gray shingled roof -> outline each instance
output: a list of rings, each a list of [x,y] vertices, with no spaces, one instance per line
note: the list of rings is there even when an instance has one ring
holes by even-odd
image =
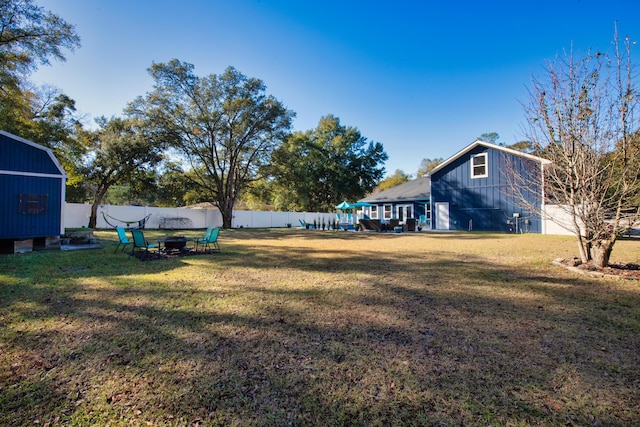
[[[387,190],[372,194],[358,201],[362,201],[371,203],[390,202],[414,201],[421,200],[428,200],[430,195],[430,178],[426,177],[421,177],[394,187]]]

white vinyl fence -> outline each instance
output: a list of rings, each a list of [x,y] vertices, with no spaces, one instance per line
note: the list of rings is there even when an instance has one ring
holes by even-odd
[[[129,206],[99,205],[96,228],[101,229],[109,229],[116,226],[127,227],[137,226],[139,221],[146,219],[145,229],[202,229],[212,226],[222,226],[222,217],[218,209],[188,208],[165,208]],[[327,224],[336,218],[336,213],[286,212],[273,212],[236,210],[233,215],[232,228],[264,228],[287,227],[290,223],[290,227],[301,227],[301,221],[313,224],[314,220],[321,222],[323,218]],[[87,204],[66,203],[64,214],[64,228],[78,228],[87,227],[89,219],[91,206]]]
[[[575,229],[572,223],[572,219],[567,209],[557,205],[545,205],[544,208],[542,224],[542,234],[553,235],[575,235]]]
[[[146,218],[145,229],[202,229],[212,226],[222,226],[222,218],[220,212],[216,209],[190,208],[165,208],[130,206],[101,205],[98,209],[97,229],[110,229],[115,226],[130,227],[137,226],[139,221]],[[323,218],[326,224],[332,223],[337,217],[336,213],[304,212],[277,212],[238,210],[233,213],[232,228],[272,228],[285,227],[289,224],[293,227],[300,227],[302,222],[313,224],[315,219],[319,227]],[[569,216],[566,211],[557,206],[546,204],[543,216],[542,234],[561,235],[573,235]],[[66,203],[64,213],[64,228],[78,228],[87,227],[90,213],[90,205],[84,204]]]

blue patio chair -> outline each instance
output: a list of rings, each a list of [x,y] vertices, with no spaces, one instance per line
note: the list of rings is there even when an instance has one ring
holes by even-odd
[[[215,252],[221,252],[218,242],[217,242],[220,230],[220,228],[214,227],[209,227],[206,232],[204,236],[201,238],[196,239],[196,251],[198,250],[198,246],[203,245],[205,251],[210,250],[208,251]]]
[[[125,248],[128,244],[129,245],[134,243],[128,239],[125,232],[124,228],[120,227],[116,227],[116,230],[118,234],[119,242],[114,252],[115,254],[121,245],[122,247],[122,251],[123,253]]]
[[[137,252],[141,253],[141,261],[147,259],[151,250],[157,250],[159,247],[159,245],[153,244],[149,244],[146,240],[142,231],[137,229],[132,229],[131,232],[133,240],[133,248],[131,253],[134,257],[137,249]]]

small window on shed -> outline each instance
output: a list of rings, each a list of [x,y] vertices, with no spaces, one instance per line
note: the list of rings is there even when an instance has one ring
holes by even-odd
[[[34,215],[41,214],[45,214],[48,200],[48,194],[19,194],[19,214],[30,214]]]
[[[472,178],[484,178],[488,176],[488,168],[487,153],[483,153],[481,154],[475,155],[471,157],[471,172]]]

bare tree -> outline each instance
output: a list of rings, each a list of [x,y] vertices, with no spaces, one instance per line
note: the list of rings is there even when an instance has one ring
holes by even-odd
[[[627,37],[621,44],[616,29],[613,53],[589,52],[578,58],[571,52],[547,64],[544,79],[533,78],[529,103],[524,105],[528,124],[528,138],[533,143],[534,153],[551,161],[544,166],[538,185],[543,189],[547,203],[556,205],[571,219],[567,227],[573,232],[577,240],[580,257],[583,263],[591,262],[599,268],[608,265],[613,248],[620,231],[638,216],[637,194],[640,189],[638,161],[636,156],[632,156],[634,137],[639,131],[634,111],[638,108],[631,56],[632,41]],[[515,189],[520,184],[513,173]]]

